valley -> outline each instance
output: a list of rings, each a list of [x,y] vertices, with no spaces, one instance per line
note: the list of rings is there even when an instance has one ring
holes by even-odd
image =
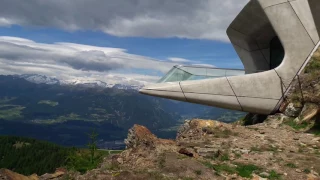
[[[29,137],[53,142],[61,145],[82,147],[86,145],[85,137],[87,133],[94,129],[98,131],[102,148],[118,148],[118,145],[109,145],[116,141],[122,141],[125,137],[127,130],[135,124],[140,124],[147,127],[160,137],[172,139],[176,136],[177,127],[184,123],[185,119],[196,117],[215,119],[227,122],[232,122],[237,120],[244,116],[243,112],[239,112],[168,100],[144,96],[139,94],[135,89],[115,88],[107,88],[77,85],[68,85],[54,84],[57,80],[44,81],[49,78],[42,77],[41,83],[31,82],[19,76],[0,76],[0,118],[0,135],[9,135]]]

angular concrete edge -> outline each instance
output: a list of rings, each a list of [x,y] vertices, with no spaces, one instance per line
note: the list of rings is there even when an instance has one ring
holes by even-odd
[[[263,72],[238,76],[192,81],[187,81],[172,83],[165,83],[149,86],[144,88],[141,93],[172,99],[218,107],[262,114],[269,114],[275,111],[292,85],[293,80],[302,70],[311,57],[312,52],[318,47],[319,43],[320,15],[320,1],[312,0],[251,0],[230,25],[227,30],[230,40],[243,63],[247,73],[251,73],[261,70],[265,70]],[[284,58],[279,66],[273,69],[271,65],[271,47],[270,43],[275,37],[279,38],[285,52]]]

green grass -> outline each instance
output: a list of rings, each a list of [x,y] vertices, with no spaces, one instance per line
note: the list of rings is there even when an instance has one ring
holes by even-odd
[[[309,125],[307,122],[302,122],[304,123],[299,124],[295,122],[294,123],[294,119],[291,119],[286,122],[284,123],[287,125],[291,127],[296,130],[299,130],[307,128]]]
[[[304,169],[304,171],[303,172],[307,174],[311,173],[312,172],[308,169]]]
[[[88,120],[83,118],[79,115],[75,113],[72,113],[68,114],[61,116],[57,117],[59,118],[53,119],[46,119],[44,120],[40,119],[42,120],[37,119],[32,121],[33,123],[46,124],[52,124],[61,123],[69,121],[75,121],[79,120],[84,121],[91,121],[93,120]]]
[[[57,102],[52,101],[48,100],[42,100],[37,103],[39,104],[43,104],[48,105],[54,107],[59,105],[59,103]]]
[[[320,60],[316,58],[312,57],[310,62],[308,64],[305,69],[305,73],[314,73],[319,71],[320,67]]]
[[[229,155],[227,154],[223,154],[220,158],[221,161],[226,161],[230,160]]]
[[[251,178],[252,177],[252,173],[256,171],[260,171],[261,169],[261,168],[251,164],[245,165],[247,164],[237,164],[237,166],[236,170],[241,177]]]
[[[293,163],[289,163],[285,165],[288,167],[293,168],[297,168],[297,166]]]
[[[86,149],[81,149],[74,153],[69,155],[67,159],[67,163],[66,168],[69,170],[77,171],[81,173],[85,173],[86,171],[94,169],[102,162],[103,158],[109,155],[110,154],[109,151],[97,150],[95,153],[94,159],[93,160],[93,164],[90,160],[90,150]],[[116,167],[111,167],[114,168]]]
[[[272,170],[270,173],[269,177],[267,178],[270,180],[280,180],[281,179],[281,175],[276,172],[277,171]]]
[[[14,120],[19,119],[24,117],[20,114],[22,114],[22,110],[26,107],[18,106],[12,106],[12,108],[8,109],[6,109],[0,110],[0,119],[10,120]]]
[[[213,169],[219,174],[222,172],[227,172],[225,173],[232,174],[237,173],[239,176],[248,178],[252,177],[252,173],[255,172],[260,172],[261,170],[261,168],[257,166],[250,164],[243,164],[237,163],[236,165],[238,166],[234,167],[233,167],[227,164],[212,164],[209,162],[204,162],[203,164],[207,167]]]
[[[16,99],[16,97],[3,97],[5,98],[0,98],[0,104],[5,104],[11,101]]]

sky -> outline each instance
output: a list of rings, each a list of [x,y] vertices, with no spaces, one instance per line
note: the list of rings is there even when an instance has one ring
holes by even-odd
[[[115,0],[1,0],[0,5],[0,74],[40,74],[68,81],[89,81],[98,80],[113,84],[144,85],[155,82],[175,65],[181,64],[206,66],[224,68],[243,68],[242,64],[231,44],[225,32],[228,26],[249,0]]]

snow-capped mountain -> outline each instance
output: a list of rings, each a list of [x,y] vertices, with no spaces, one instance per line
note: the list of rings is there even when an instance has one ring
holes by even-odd
[[[138,90],[143,87],[142,86],[136,85],[115,84],[109,84],[105,82],[98,80],[60,80],[56,78],[44,76],[45,75],[31,74],[25,74],[21,75],[18,75],[16,76],[24,79],[30,82],[38,84],[58,85],[68,85],[85,87],[94,88],[110,88],[123,89],[127,90],[129,89]]]
[[[24,74],[22,75],[18,75],[18,77],[22,78],[30,82],[38,84],[46,84],[53,85],[60,84],[60,81],[59,80],[55,78],[49,77],[43,75],[33,74]]]

